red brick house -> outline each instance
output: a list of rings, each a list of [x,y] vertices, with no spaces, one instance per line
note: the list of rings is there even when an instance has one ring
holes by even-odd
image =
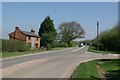
[[[31,47],[32,49],[39,48],[40,48],[40,36],[38,36],[35,34],[35,30],[32,29],[31,32],[25,31],[20,30],[19,27],[15,27],[15,31],[10,33],[11,34],[7,34],[9,35],[9,40],[17,40],[24,41],[28,44],[32,46]]]

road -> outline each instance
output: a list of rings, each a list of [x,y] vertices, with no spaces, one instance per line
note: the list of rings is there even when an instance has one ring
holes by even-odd
[[[15,58],[5,59],[2,60],[2,74],[3,78],[69,78],[76,67],[82,62],[89,61],[87,60],[101,59],[114,58],[118,58],[118,56],[116,55],[107,55],[99,54],[88,52],[87,51],[88,47],[86,46],[85,46],[81,48],[77,47],[71,48],[62,49],[64,50],[51,51],[40,53],[38,53],[34,55],[30,55],[18,57]]]

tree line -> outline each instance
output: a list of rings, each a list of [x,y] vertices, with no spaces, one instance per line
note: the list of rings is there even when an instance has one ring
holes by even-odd
[[[84,37],[85,32],[83,28],[82,28],[80,24],[74,21],[70,22],[64,22],[59,25],[58,30],[58,31],[56,30],[54,25],[53,20],[51,20],[50,16],[47,16],[41,24],[39,30],[38,34],[41,38],[41,47],[47,47],[45,48],[49,49],[53,47],[69,47],[75,45],[73,44],[78,44],[73,41],[74,39]]]
[[[105,51],[111,51],[120,52],[120,26],[118,25],[115,26],[111,29],[110,30],[106,30],[100,33],[98,37],[99,37],[99,49]],[[93,45],[97,50],[97,36],[93,41]]]

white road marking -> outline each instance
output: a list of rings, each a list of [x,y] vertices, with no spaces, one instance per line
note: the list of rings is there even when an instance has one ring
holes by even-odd
[[[37,60],[33,60],[31,61],[25,62],[11,66],[3,69],[1,69],[0,70],[2,70],[2,76],[6,76],[12,74],[14,72],[24,68],[31,67],[36,64],[46,61],[47,60],[41,59],[35,59]]]
[[[33,53],[24,55],[12,57],[1,59],[3,60],[12,59],[21,57],[34,55],[47,53],[52,52],[54,51],[47,51],[45,52]]]
[[[115,56],[119,56],[119,54],[106,54],[108,55]]]
[[[69,78],[74,70],[76,68],[75,64],[76,66],[76,63],[73,63],[73,64],[69,66],[65,73],[63,73],[63,74],[60,78]],[[69,76],[69,77],[68,77],[68,76]]]
[[[49,51],[42,52],[36,53],[27,54],[18,56],[6,58],[0,59],[0,60],[4,60],[17,58],[21,57],[34,55],[47,53],[52,52],[61,51],[65,49],[63,49],[61,50]],[[72,48],[68,48],[68,49],[72,49],[73,47]]]
[[[85,47],[85,46],[82,47],[72,51],[73,52],[75,52]]]

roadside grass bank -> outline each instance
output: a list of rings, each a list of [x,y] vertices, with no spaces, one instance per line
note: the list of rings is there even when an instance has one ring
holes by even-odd
[[[97,61],[91,61],[83,63],[82,63],[76,68],[71,77],[71,78],[75,79],[73,78],[88,78],[95,77],[99,77],[99,75],[97,71],[96,62]]]
[[[101,78],[105,78],[107,80],[120,80],[120,76],[119,78],[120,72],[120,59],[99,59],[101,60],[96,60],[85,62],[81,64],[76,68],[71,76],[71,79],[69,80],[82,80],[83,78],[83,80],[87,78],[87,79],[92,80],[100,80]]]
[[[14,52],[2,51],[0,54],[0,56],[4,58],[17,56],[28,54],[31,54],[41,52],[49,51],[60,50],[65,49],[62,47],[56,47],[58,48],[53,48],[50,50],[33,50],[21,52]]]
[[[96,48],[92,46],[89,46],[88,50],[86,51],[98,53],[109,54],[120,54],[120,52],[108,51],[104,51],[96,50]]]
[[[120,59],[105,59],[103,60],[99,60],[99,62],[98,62],[101,67],[105,72],[104,76],[108,79],[106,80],[120,80]]]

